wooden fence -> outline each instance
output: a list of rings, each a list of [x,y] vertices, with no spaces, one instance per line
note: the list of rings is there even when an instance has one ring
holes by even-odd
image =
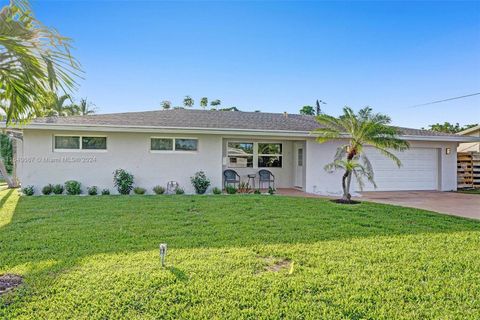
[[[476,189],[480,188],[480,152],[458,152],[457,155],[457,181],[459,189],[470,189],[474,188]]]

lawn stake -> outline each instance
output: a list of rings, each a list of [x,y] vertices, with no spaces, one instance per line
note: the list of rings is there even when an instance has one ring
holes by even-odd
[[[167,244],[160,244],[159,249],[160,256],[162,268],[163,267],[165,266],[165,258],[167,250]]]

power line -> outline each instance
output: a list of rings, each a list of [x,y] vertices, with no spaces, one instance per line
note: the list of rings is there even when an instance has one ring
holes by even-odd
[[[428,105],[435,104],[448,101],[465,98],[473,96],[480,95],[480,92],[476,93],[461,96],[449,98],[441,100],[439,100],[422,104],[415,105],[408,107],[410,108],[424,106]]]

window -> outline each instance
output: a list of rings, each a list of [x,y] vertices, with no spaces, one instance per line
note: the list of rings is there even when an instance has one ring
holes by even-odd
[[[297,148],[297,164],[299,167],[303,166],[303,148],[299,148],[298,150]]]
[[[282,143],[258,143],[258,168],[267,167],[282,167]]]
[[[172,151],[173,149],[173,139],[153,138],[151,140],[151,150],[166,151]]]
[[[84,136],[86,137],[82,137],[82,149],[101,150],[106,150],[107,148],[107,141],[106,137],[88,137]]]
[[[54,139],[54,145],[55,149],[80,149],[80,137],[78,136],[55,136]]]
[[[228,162],[229,162],[228,166],[232,168],[253,167],[253,153],[254,145],[253,143],[235,142],[229,142],[227,148]]]
[[[198,145],[198,140],[196,139],[175,139],[175,150],[178,151],[197,151]]]
[[[180,138],[151,138],[151,151],[198,151],[198,139]]]
[[[107,150],[107,137],[78,136],[54,136],[54,149],[57,150]]]

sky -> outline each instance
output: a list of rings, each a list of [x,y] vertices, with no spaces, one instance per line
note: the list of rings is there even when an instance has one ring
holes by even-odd
[[[345,104],[355,109],[370,105],[375,111],[388,114],[395,125],[418,128],[445,121],[463,124],[480,122],[480,95],[448,102],[418,107],[412,106],[433,101],[480,92],[480,2],[391,2],[251,1],[183,2],[137,1],[33,1],[33,9],[38,19],[74,40],[74,55],[81,63],[85,72],[78,91],[73,94],[77,99],[86,97],[95,104],[100,113],[153,110],[160,109],[161,100],[170,100],[173,105],[181,105],[185,95],[193,96],[197,106],[202,96],[221,100],[224,107],[235,106],[244,111],[284,112],[297,113],[302,105],[314,105],[316,98],[325,101],[323,112],[338,116]]]

